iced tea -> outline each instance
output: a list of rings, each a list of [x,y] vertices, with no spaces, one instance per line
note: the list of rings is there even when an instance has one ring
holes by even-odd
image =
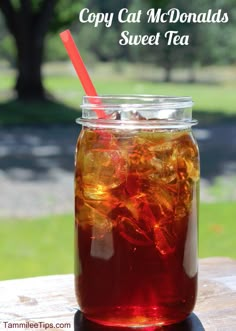
[[[197,146],[190,129],[133,129],[135,130],[84,127],[78,141],[76,157],[75,188],[75,230],[76,254],[75,258],[76,272],[76,293],[81,309],[87,318],[104,325],[135,326],[147,326],[172,324],[184,319],[193,309],[196,297],[197,285],[197,210],[199,175],[199,160]]]

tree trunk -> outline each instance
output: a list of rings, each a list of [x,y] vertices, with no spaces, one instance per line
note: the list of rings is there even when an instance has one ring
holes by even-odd
[[[196,74],[197,68],[198,70],[198,64],[194,63],[195,64],[192,64],[189,70],[189,77],[188,82],[191,83],[196,83],[197,79]]]
[[[13,7],[11,0],[0,0],[0,7],[5,17],[7,25],[15,40],[17,51],[17,63],[18,75],[15,88],[20,99],[45,99],[45,92],[42,81],[41,68],[43,56],[43,51],[44,41],[49,25],[50,20],[52,16],[56,0],[43,0],[40,2],[40,6],[37,11],[32,9],[32,0],[19,0],[20,8]]]
[[[170,63],[171,62],[167,62],[164,67],[165,69],[165,75],[164,82],[171,82],[171,77],[172,67]]]
[[[163,50],[163,56],[162,61],[163,67],[165,71],[164,82],[170,82],[171,80],[171,76],[173,65],[172,54],[172,50],[171,46],[168,46],[166,45]]]
[[[31,35],[26,38],[16,38],[17,48],[17,57],[18,75],[15,87],[19,99],[45,99],[45,91],[43,87],[41,69],[43,53],[43,38],[34,38],[34,35],[31,31]]]

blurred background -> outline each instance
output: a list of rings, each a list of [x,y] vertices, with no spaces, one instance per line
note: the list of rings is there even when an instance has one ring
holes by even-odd
[[[6,279],[73,272],[73,185],[74,151],[79,130],[75,120],[80,114],[80,107],[83,91],[58,35],[64,29],[70,28],[99,94],[156,94],[192,96],[195,103],[193,116],[200,121],[194,132],[199,144],[201,156],[201,194],[199,231],[200,257],[213,256],[227,256],[236,258],[236,97],[236,9],[235,0],[197,0],[189,3],[184,0],[121,0],[117,1],[93,0],[0,0],[0,182],[1,188],[0,211],[0,279]],[[142,9],[144,13],[150,8],[162,8],[164,12],[170,8],[177,8],[184,12],[207,12],[209,8],[214,12],[220,9],[229,14],[229,22],[224,24],[145,24],[145,18],[138,24],[119,24],[116,18],[119,10],[126,6],[131,13]],[[132,34],[154,34],[171,30],[190,35],[190,46],[167,46],[163,39],[159,46],[119,46],[120,33],[126,29]],[[102,24],[95,29],[92,24],[81,24],[78,19],[79,11],[86,6],[92,12],[111,12],[115,13],[113,25],[108,29]]]

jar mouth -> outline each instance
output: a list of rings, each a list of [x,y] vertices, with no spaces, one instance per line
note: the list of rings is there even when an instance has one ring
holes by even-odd
[[[157,127],[175,127],[182,126],[189,127],[198,123],[192,119],[192,110],[193,102],[191,97],[166,96],[162,95],[100,95],[96,96],[83,96],[82,113],[82,118],[77,120],[77,123],[91,127],[99,126],[106,127],[114,127],[118,125],[125,128],[132,127],[142,127],[146,126]],[[99,118],[99,109],[103,116]]]
[[[111,108],[114,110],[120,110],[132,107],[138,109],[151,109],[155,108],[155,109],[178,108],[192,108],[193,104],[192,98],[187,96],[176,96],[154,95],[133,95],[135,94],[127,95],[116,95],[110,95],[88,96],[83,96],[83,103],[81,106],[82,110],[85,109],[96,109],[98,104],[102,104],[102,108],[107,109]]]

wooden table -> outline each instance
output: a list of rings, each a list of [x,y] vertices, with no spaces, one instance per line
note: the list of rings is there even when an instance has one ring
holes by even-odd
[[[66,331],[70,330],[81,331],[101,331],[120,330],[125,331],[125,328],[110,328],[102,326],[98,326],[84,319],[82,315],[77,311],[77,306],[74,294],[74,290],[73,275],[61,275],[57,276],[51,276],[12,280],[0,281],[0,330],[33,330],[42,331],[49,330]],[[179,325],[160,328],[156,330],[171,331],[187,330],[188,331],[236,331],[236,261],[228,258],[208,258],[200,260],[199,285],[199,291],[197,303],[193,314],[185,321]],[[154,330],[149,327],[148,331]]]

